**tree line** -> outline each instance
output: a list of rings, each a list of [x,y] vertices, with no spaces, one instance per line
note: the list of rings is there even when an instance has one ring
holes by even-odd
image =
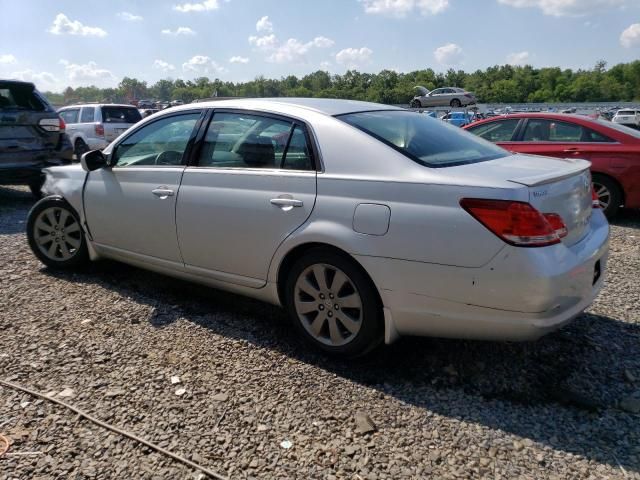
[[[475,93],[481,103],[570,102],[616,102],[640,100],[640,60],[608,67],[605,61],[600,61],[591,69],[573,71],[557,67],[539,68],[505,65],[491,67],[470,73],[452,69],[440,74],[429,68],[406,73],[384,70],[378,73],[366,73],[350,70],[341,75],[318,70],[301,78],[291,75],[277,79],[269,79],[259,76],[250,81],[237,83],[204,77],[192,80],[162,79],[153,84],[125,76],[116,88],[83,87],[67,88],[61,93],[46,92],[47,97],[56,105],[84,102],[129,102],[140,99],[181,100],[185,102],[212,97],[319,97],[363,100],[391,104],[405,104],[409,102],[417,85],[431,89],[447,86],[461,87]]]

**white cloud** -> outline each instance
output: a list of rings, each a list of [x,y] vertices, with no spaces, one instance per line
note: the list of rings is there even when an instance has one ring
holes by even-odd
[[[135,22],[144,20],[143,19],[143,17],[138,15],[133,14],[129,12],[123,12],[118,12],[117,16],[126,21]]]
[[[15,79],[34,83],[39,90],[46,90],[58,87],[58,79],[52,74],[48,72],[38,72],[28,69],[26,70],[12,73],[10,77]]]
[[[17,63],[17,60],[15,56],[11,54],[0,54],[0,65],[4,65],[13,64]]]
[[[640,46],[640,23],[636,23],[631,25],[621,33],[620,38],[620,42],[623,47],[630,48],[634,46]]]
[[[314,47],[321,48],[328,48],[334,45],[335,42],[333,40],[323,36],[319,36],[314,38],[312,42]]]
[[[347,48],[338,52],[335,57],[337,63],[345,66],[350,69],[359,67],[368,64],[371,60],[372,50],[366,47],[360,48]]]
[[[375,14],[391,16],[401,18],[418,11],[421,15],[435,15],[441,13],[449,7],[449,0],[360,0],[364,7],[365,12],[369,14]]]
[[[311,41],[303,43],[294,38],[288,39],[285,43],[278,45],[270,55],[265,59],[269,62],[278,63],[301,63],[306,60],[306,56],[311,48],[327,48],[333,45],[334,41],[328,38],[320,36],[315,38]]]
[[[153,64],[153,68],[161,70],[165,72],[170,72],[175,70],[175,66],[165,61],[157,59],[158,60],[155,60]]]
[[[273,32],[273,26],[272,22],[269,21],[269,17],[267,16],[263,16],[257,21],[256,26],[256,31],[259,32],[269,33]]]
[[[228,70],[218,64],[207,56],[199,55],[195,55],[186,62],[182,64],[182,71],[197,74],[203,74],[201,75],[216,73],[226,73]]]
[[[320,68],[323,70],[328,71],[331,69],[332,65],[332,63],[328,61],[322,61],[320,64]]]
[[[450,66],[459,64],[462,59],[462,48],[456,44],[452,43],[447,44],[437,48],[433,53],[435,58],[437,62],[443,65],[448,65]]]
[[[233,56],[229,59],[229,63],[236,63],[245,64],[249,63],[249,58],[244,57],[240,56]]]
[[[174,32],[170,29],[165,29],[161,30],[161,33],[167,35],[178,36],[182,35],[187,36],[191,36],[196,34],[196,32],[190,28],[188,27],[178,27]]]
[[[185,13],[192,12],[197,12],[210,11],[215,10],[219,8],[219,0],[205,0],[199,3],[186,3],[180,4],[173,6],[174,10]]]
[[[74,84],[78,85],[83,84],[94,84],[98,86],[100,85],[111,84],[116,78],[110,70],[99,68],[95,61],[90,61],[85,64],[75,64],[71,63],[66,60],[60,60],[60,64],[64,65],[65,72],[69,81]]]
[[[507,63],[511,65],[524,65],[528,62],[530,57],[530,53],[526,51],[517,52],[507,55]]]
[[[539,8],[545,15],[558,16],[579,16],[591,14],[601,11],[605,11],[617,7],[631,6],[636,0],[498,0],[499,3],[518,8]]]
[[[275,48],[277,41],[275,34],[270,34],[260,37],[255,36],[251,36],[247,39],[251,45],[255,46],[260,49],[266,50],[268,49]]]
[[[92,27],[83,25],[81,22],[76,20],[72,21],[64,14],[60,13],[55,18],[48,32],[57,35],[69,34],[69,35],[92,36],[103,37],[107,35],[106,31],[98,27]]]

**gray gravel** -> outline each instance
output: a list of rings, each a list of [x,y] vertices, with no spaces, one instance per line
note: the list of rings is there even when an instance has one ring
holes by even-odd
[[[0,187],[0,377],[62,398],[108,422],[118,425],[232,478],[394,479],[399,478],[516,478],[559,479],[640,478],[640,414],[632,412],[640,392],[640,212],[624,212],[612,228],[611,253],[607,285],[592,309],[570,326],[535,343],[515,344],[406,338],[364,360],[350,363],[333,361],[304,349],[280,310],[254,301],[193,285],[112,262],[100,262],[84,273],[62,274],[46,270],[30,253],[24,233],[26,215],[33,201],[25,189]],[[11,450],[0,459],[0,479],[199,478],[199,473],[89,423],[58,406],[0,386],[0,432],[12,440]]]

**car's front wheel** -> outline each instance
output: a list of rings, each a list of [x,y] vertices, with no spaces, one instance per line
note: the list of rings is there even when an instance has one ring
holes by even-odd
[[[413,108],[420,108],[422,107],[421,102],[417,99],[413,99],[410,103],[410,107]]]
[[[316,347],[330,354],[351,357],[363,355],[380,344],[383,338],[383,319],[382,308],[373,283],[357,264],[347,257],[329,250],[319,248],[310,251],[294,264],[288,276],[285,287],[286,307],[295,325],[304,338]]]
[[[462,105],[460,100],[456,98],[455,98],[451,100],[450,105],[451,107],[456,108],[461,107],[461,105]]]
[[[47,197],[36,203],[29,213],[27,225],[27,235],[29,244],[36,257],[47,266],[56,269],[70,269],[80,267],[88,262],[88,254],[86,242],[77,213],[73,209],[65,200],[55,197]]]

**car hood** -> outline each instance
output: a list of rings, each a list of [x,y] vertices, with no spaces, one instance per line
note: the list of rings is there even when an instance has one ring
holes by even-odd
[[[429,90],[422,86],[417,86],[413,88],[416,90],[418,96],[425,96],[429,94]]]

